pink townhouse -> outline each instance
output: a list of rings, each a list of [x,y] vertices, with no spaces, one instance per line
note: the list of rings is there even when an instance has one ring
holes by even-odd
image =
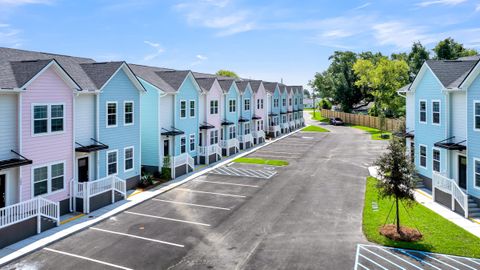
[[[203,93],[199,98],[199,107],[200,111],[199,120],[200,123],[199,128],[199,137],[198,141],[200,164],[209,164],[218,161],[222,155],[222,150],[220,146],[220,140],[223,140],[222,136],[222,109],[224,105],[223,92],[218,80],[214,77],[210,77],[198,78],[199,74],[196,74],[196,81],[201,88]]]
[[[295,124],[293,111],[294,109],[294,90],[292,87],[288,86],[286,87],[287,95],[287,118],[289,130],[292,131],[295,129]]]
[[[267,111],[267,94],[264,86],[262,80],[250,80],[249,82],[253,91],[253,109],[254,109],[252,117],[253,127],[252,126],[253,133],[254,144],[259,144],[264,142],[266,137],[265,131],[267,128],[267,122],[268,118]]]

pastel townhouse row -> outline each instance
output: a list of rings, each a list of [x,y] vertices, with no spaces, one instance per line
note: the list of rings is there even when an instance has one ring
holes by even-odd
[[[57,224],[61,215],[73,211],[92,211],[126,194],[127,186],[135,186],[140,176],[140,96],[145,90],[125,62],[98,63],[91,59],[4,48],[0,48],[0,145],[0,248]]]
[[[408,151],[425,186],[432,191],[434,200],[467,217],[480,217],[480,200],[480,66],[478,57],[450,61],[442,60],[428,60],[422,67],[412,84],[401,89],[400,93],[406,96],[407,117],[406,122],[407,131],[406,135]]]

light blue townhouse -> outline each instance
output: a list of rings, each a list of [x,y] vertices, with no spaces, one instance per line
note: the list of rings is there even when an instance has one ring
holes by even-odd
[[[435,201],[447,206],[466,217],[476,217],[480,216],[480,172],[480,88],[479,65],[478,60],[428,60],[422,67],[412,84],[399,90],[400,95],[405,95],[407,112],[406,125],[406,138],[408,154],[413,161],[425,187],[431,190]]]
[[[280,123],[281,133],[284,134],[289,132],[288,115],[288,93],[286,85],[280,84],[279,83],[280,91]]]
[[[197,150],[199,127],[199,98],[201,90],[191,71],[179,71],[139,65],[131,65],[135,74],[146,88],[148,93],[143,97],[142,113],[146,114],[142,118],[142,139],[143,143],[142,154],[142,164],[145,170],[155,173],[167,173],[172,179],[194,170],[198,154]]]
[[[226,156],[232,155],[236,153],[240,150],[238,135],[238,124],[240,117],[240,107],[239,103],[240,97],[240,92],[234,79],[219,78],[218,81],[222,89],[223,93],[223,105],[221,119],[221,124],[222,128],[220,141],[220,145],[222,149],[222,154]]]
[[[265,82],[263,83],[267,93],[267,97],[268,119],[268,133],[270,137],[277,137],[281,134],[280,125],[280,99],[281,97],[280,92],[280,88],[278,83],[270,82]]]
[[[239,97],[240,104],[239,108],[240,110],[240,116],[238,120],[238,136],[240,145],[240,149],[244,150],[253,146],[252,124],[253,108],[252,106],[253,92],[249,82],[247,81],[236,81],[236,84],[239,90],[240,94],[240,99]]]

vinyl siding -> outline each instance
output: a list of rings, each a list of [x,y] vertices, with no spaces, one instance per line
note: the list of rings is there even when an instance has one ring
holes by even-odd
[[[147,91],[145,94],[141,95],[141,101],[142,105],[140,109],[141,111],[141,124],[142,128],[141,132],[142,146],[141,152],[142,158],[142,165],[153,166],[159,166],[159,158],[160,128],[159,109],[160,111],[159,102],[160,99],[159,94],[159,90],[144,81],[140,80]]]
[[[0,160],[8,159],[14,157],[10,150],[19,151],[18,146],[18,94],[12,94],[0,94],[0,156]]]
[[[467,151],[468,155],[467,166],[467,190],[470,194],[480,198],[480,187],[475,187],[474,172],[474,158],[480,158],[480,131],[474,131],[474,100],[480,100],[480,76],[478,76],[470,86],[467,90],[468,99],[467,104],[467,130],[468,138]]]
[[[451,94],[450,99],[451,125],[450,132],[451,136],[455,136],[455,141],[462,141],[466,139],[466,133],[467,129],[466,124],[467,102],[466,97],[466,93],[462,91],[463,92],[455,92]]]
[[[407,92],[409,93],[406,93],[406,127],[407,131],[414,131],[415,129],[415,94],[411,92]]]
[[[95,138],[95,122],[96,116],[95,95],[81,95],[75,98],[75,141],[83,145],[89,145],[94,142],[89,138]]]
[[[221,127],[221,113],[223,106],[223,93],[220,86],[216,80],[210,90],[206,95],[202,97],[206,100],[204,111],[207,118],[202,121],[207,122],[215,127],[220,133]],[[218,99],[218,114],[210,114],[210,101]],[[206,131],[207,136],[205,138],[208,146],[210,142],[210,130]],[[220,140],[220,134],[219,137]]]
[[[106,167],[106,155],[107,151],[118,150],[118,176],[123,179],[127,179],[136,176],[140,175],[140,157],[141,153],[140,144],[140,93],[123,70],[119,70],[104,88],[100,95],[99,108],[99,140],[109,146],[109,150],[99,152],[99,178],[107,176]],[[117,102],[117,127],[109,128],[106,127],[106,105],[108,101],[112,101]],[[124,101],[134,101],[134,124],[129,126],[124,126]],[[127,172],[124,171],[124,148],[134,146],[134,170]]]
[[[266,120],[268,119],[267,112],[267,100],[265,89],[263,86],[263,84],[261,84],[259,89],[258,90],[254,95],[255,102],[254,104],[254,108],[255,114],[261,117],[262,117],[262,119],[264,124],[262,128],[264,129],[262,130],[266,130],[267,125],[267,121]],[[259,99],[263,100],[263,109],[257,109],[257,102]]]
[[[224,107],[224,118],[229,121],[234,123],[237,127],[237,135],[238,133],[238,125],[237,125],[239,117],[240,111],[240,104],[239,99],[238,90],[235,85],[233,83],[228,92],[225,96]],[[229,112],[229,100],[236,100],[236,111],[234,112]],[[226,126],[223,130],[224,138],[228,138],[227,133],[228,135],[228,127],[230,126]]]

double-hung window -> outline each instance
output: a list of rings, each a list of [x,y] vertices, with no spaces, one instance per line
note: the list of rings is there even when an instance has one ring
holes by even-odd
[[[34,196],[46,194],[60,190],[64,189],[64,178],[65,180],[64,169],[65,165],[62,161],[62,163],[58,163],[47,166],[39,167],[33,169],[33,192]]]
[[[437,149],[433,149],[432,154],[432,161],[433,171],[438,172],[440,172],[440,168],[441,168],[440,164],[441,164],[440,150]]]
[[[426,146],[422,145],[420,145],[419,149],[420,149],[419,153],[420,159],[420,166],[426,168],[427,164],[427,150]]]
[[[116,150],[111,151],[107,152],[107,175],[113,175],[118,173],[118,151]]]
[[[250,99],[245,99],[244,102],[244,109],[245,111],[249,111],[250,109]]]
[[[213,130],[211,131],[210,132],[210,145],[218,144],[218,130]]]
[[[245,123],[244,130],[245,128],[245,133],[243,134],[247,135],[250,134],[250,123]]]
[[[191,118],[195,117],[195,102],[194,100],[190,100],[190,112],[189,114]]]
[[[125,162],[124,166],[124,170],[127,171],[133,170],[134,166],[134,147],[128,147],[124,149],[124,162]]]
[[[211,100],[210,103],[210,114],[218,114],[218,100]]]
[[[195,134],[190,134],[189,139],[189,148],[190,148],[189,150],[191,151],[195,151]]]
[[[420,117],[419,121],[422,123],[426,123],[427,121],[427,102],[423,100],[419,102],[419,117]]]
[[[180,153],[182,154],[186,152],[186,137],[184,136],[183,135],[180,139]]]
[[[132,125],[134,122],[134,105],[132,101],[127,101],[125,102],[124,103],[124,125]]]
[[[286,105],[286,100],[284,97],[282,100],[282,106],[285,107]]]
[[[475,187],[480,187],[480,161],[479,159],[475,159],[474,162],[474,175]]]
[[[187,105],[186,101],[182,101],[184,100],[180,101],[180,118],[186,118]]]
[[[256,103],[257,107],[256,105],[257,109],[260,109],[260,103],[261,99],[257,99],[257,105]]]
[[[289,98],[289,106],[292,106],[292,98]]]
[[[476,130],[480,130],[480,101],[475,101],[474,104],[474,129]]]
[[[278,104],[279,100],[278,99],[274,99],[274,107],[278,107],[279,103]]]
[[[46,104],[42,105],[33,105],[33,134],[44,134],[60,132],[64,131],[64,105],[60,104]]]
[[[107,102],[107,127],[113,127],[117,126],[117,102]]]
[[[432,123],[435,124],[440,124],[440,101],[432,101]]]
[[[236,128],[235,126],[231,126],[230,128],[229,126],[229,139],[233,139],[236,138]]]
[[[236,100],[232,99],[230,100],[229,101],[229,112],[236,112]]]

